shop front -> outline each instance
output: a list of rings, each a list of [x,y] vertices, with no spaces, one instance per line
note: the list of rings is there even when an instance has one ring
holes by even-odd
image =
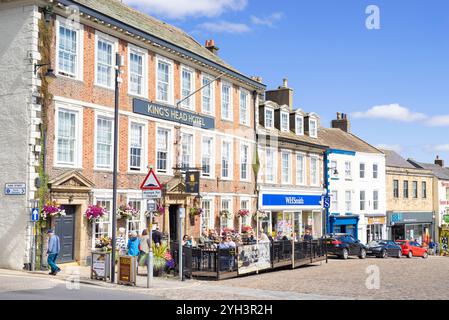
[[[435,239],[434,225],[434,214],[431,212],[388,212],[388,226],[390,239],[395,240],[414,240],[425,246],[429,244],[431,240]]]
[[[339,216],[333,215],[329,217],[329,227],[331,231],[331,233],[343,233],[352,235],[355,239],[358,239],[358,230],[359,216]]]
[[[375,240],[379,240],[386,239],[386,235],[385,231],[386,227],[386,217],[384,216],[374,216],[370,217],[366,217],[366,242],[368,243]]]
[[[314,239],[322,236],[323,224],[322,193],[313,193],[309,191],[296,192],[280,191],[273,190],[271,191],[262,191],[259,195],[259,210],[265,213],[264,218],[259,219],[259,230],[272,235],[274,239],[290,239],[294,238],[298,241],[308,230]]]

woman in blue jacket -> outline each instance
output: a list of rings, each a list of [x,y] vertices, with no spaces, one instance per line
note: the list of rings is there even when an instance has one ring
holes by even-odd
[[[128,252],[126,253],[130,256],[139,256],[140,252],[139,245],[140,247],[140,240],[137,236],[137,234],[134,230],[130,235],[127,246]]]

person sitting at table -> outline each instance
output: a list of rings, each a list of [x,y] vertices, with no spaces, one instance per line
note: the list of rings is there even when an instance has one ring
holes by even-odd
[[[198,241],[198,245],[203,246],[207,246],[209,245],[211,241],[209,237],[206,229],[203,229],[201,236],[200,236]]]

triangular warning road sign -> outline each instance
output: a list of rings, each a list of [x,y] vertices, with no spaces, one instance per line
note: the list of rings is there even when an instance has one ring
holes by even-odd
[[[162,187],[153,170],[151,169],[146,177],[140,187],[141,190],[160,190],[163,188]]]

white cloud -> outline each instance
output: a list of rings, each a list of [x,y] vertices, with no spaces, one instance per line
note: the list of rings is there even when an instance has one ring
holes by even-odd
[[[449,144],[444,144],[440,145],[429,145],[425,146],[425,148],[427,151],[436,152],[449,152]]]
[[[141,11],[143,11],[151,15],[157,15],[165,18],[174,19],[182,19],[188,17],[216,17],[227,11],[239,11],[244,9],[248,5],[248,0],[124,0],[125,3]]]
[[[248,25],[241,23],[235,23],[224,21],[218,21],[216,22],[206,22],[198,25],[197,28],[207,32],[220,33],[229,33],[236,34],[245,33],[251,31],[251,29]]]
[[[256,25],[261,25],[270,27],[274,27],[275,23],[281,20],[283,16],[283,13],[281,12],[275,12],[275,13],[263,18],[255,16],[251,16],[251,22]]]
[[[404,149],[403,146],[402,146],[398,144],[380,144],[376,145],[376,148],[381,149],[390,150],[394,151],[398,153],[400,153],[405,150]]]
[[[427,119],[428,118],[425,114],[412,111],[405,107],[401,106],[398,104],[391,104],[385,105],[375,106],[366,111],[360,112],[355,112],[351,115],[356,118],[384,119],[388,120],[392,120],[404,122],[413,122]]]
[[[435,116],[430,118],[426,121],[426,125],[433,127],[442,127],[449,126],[449,115],[442,115],[440,116]]]

